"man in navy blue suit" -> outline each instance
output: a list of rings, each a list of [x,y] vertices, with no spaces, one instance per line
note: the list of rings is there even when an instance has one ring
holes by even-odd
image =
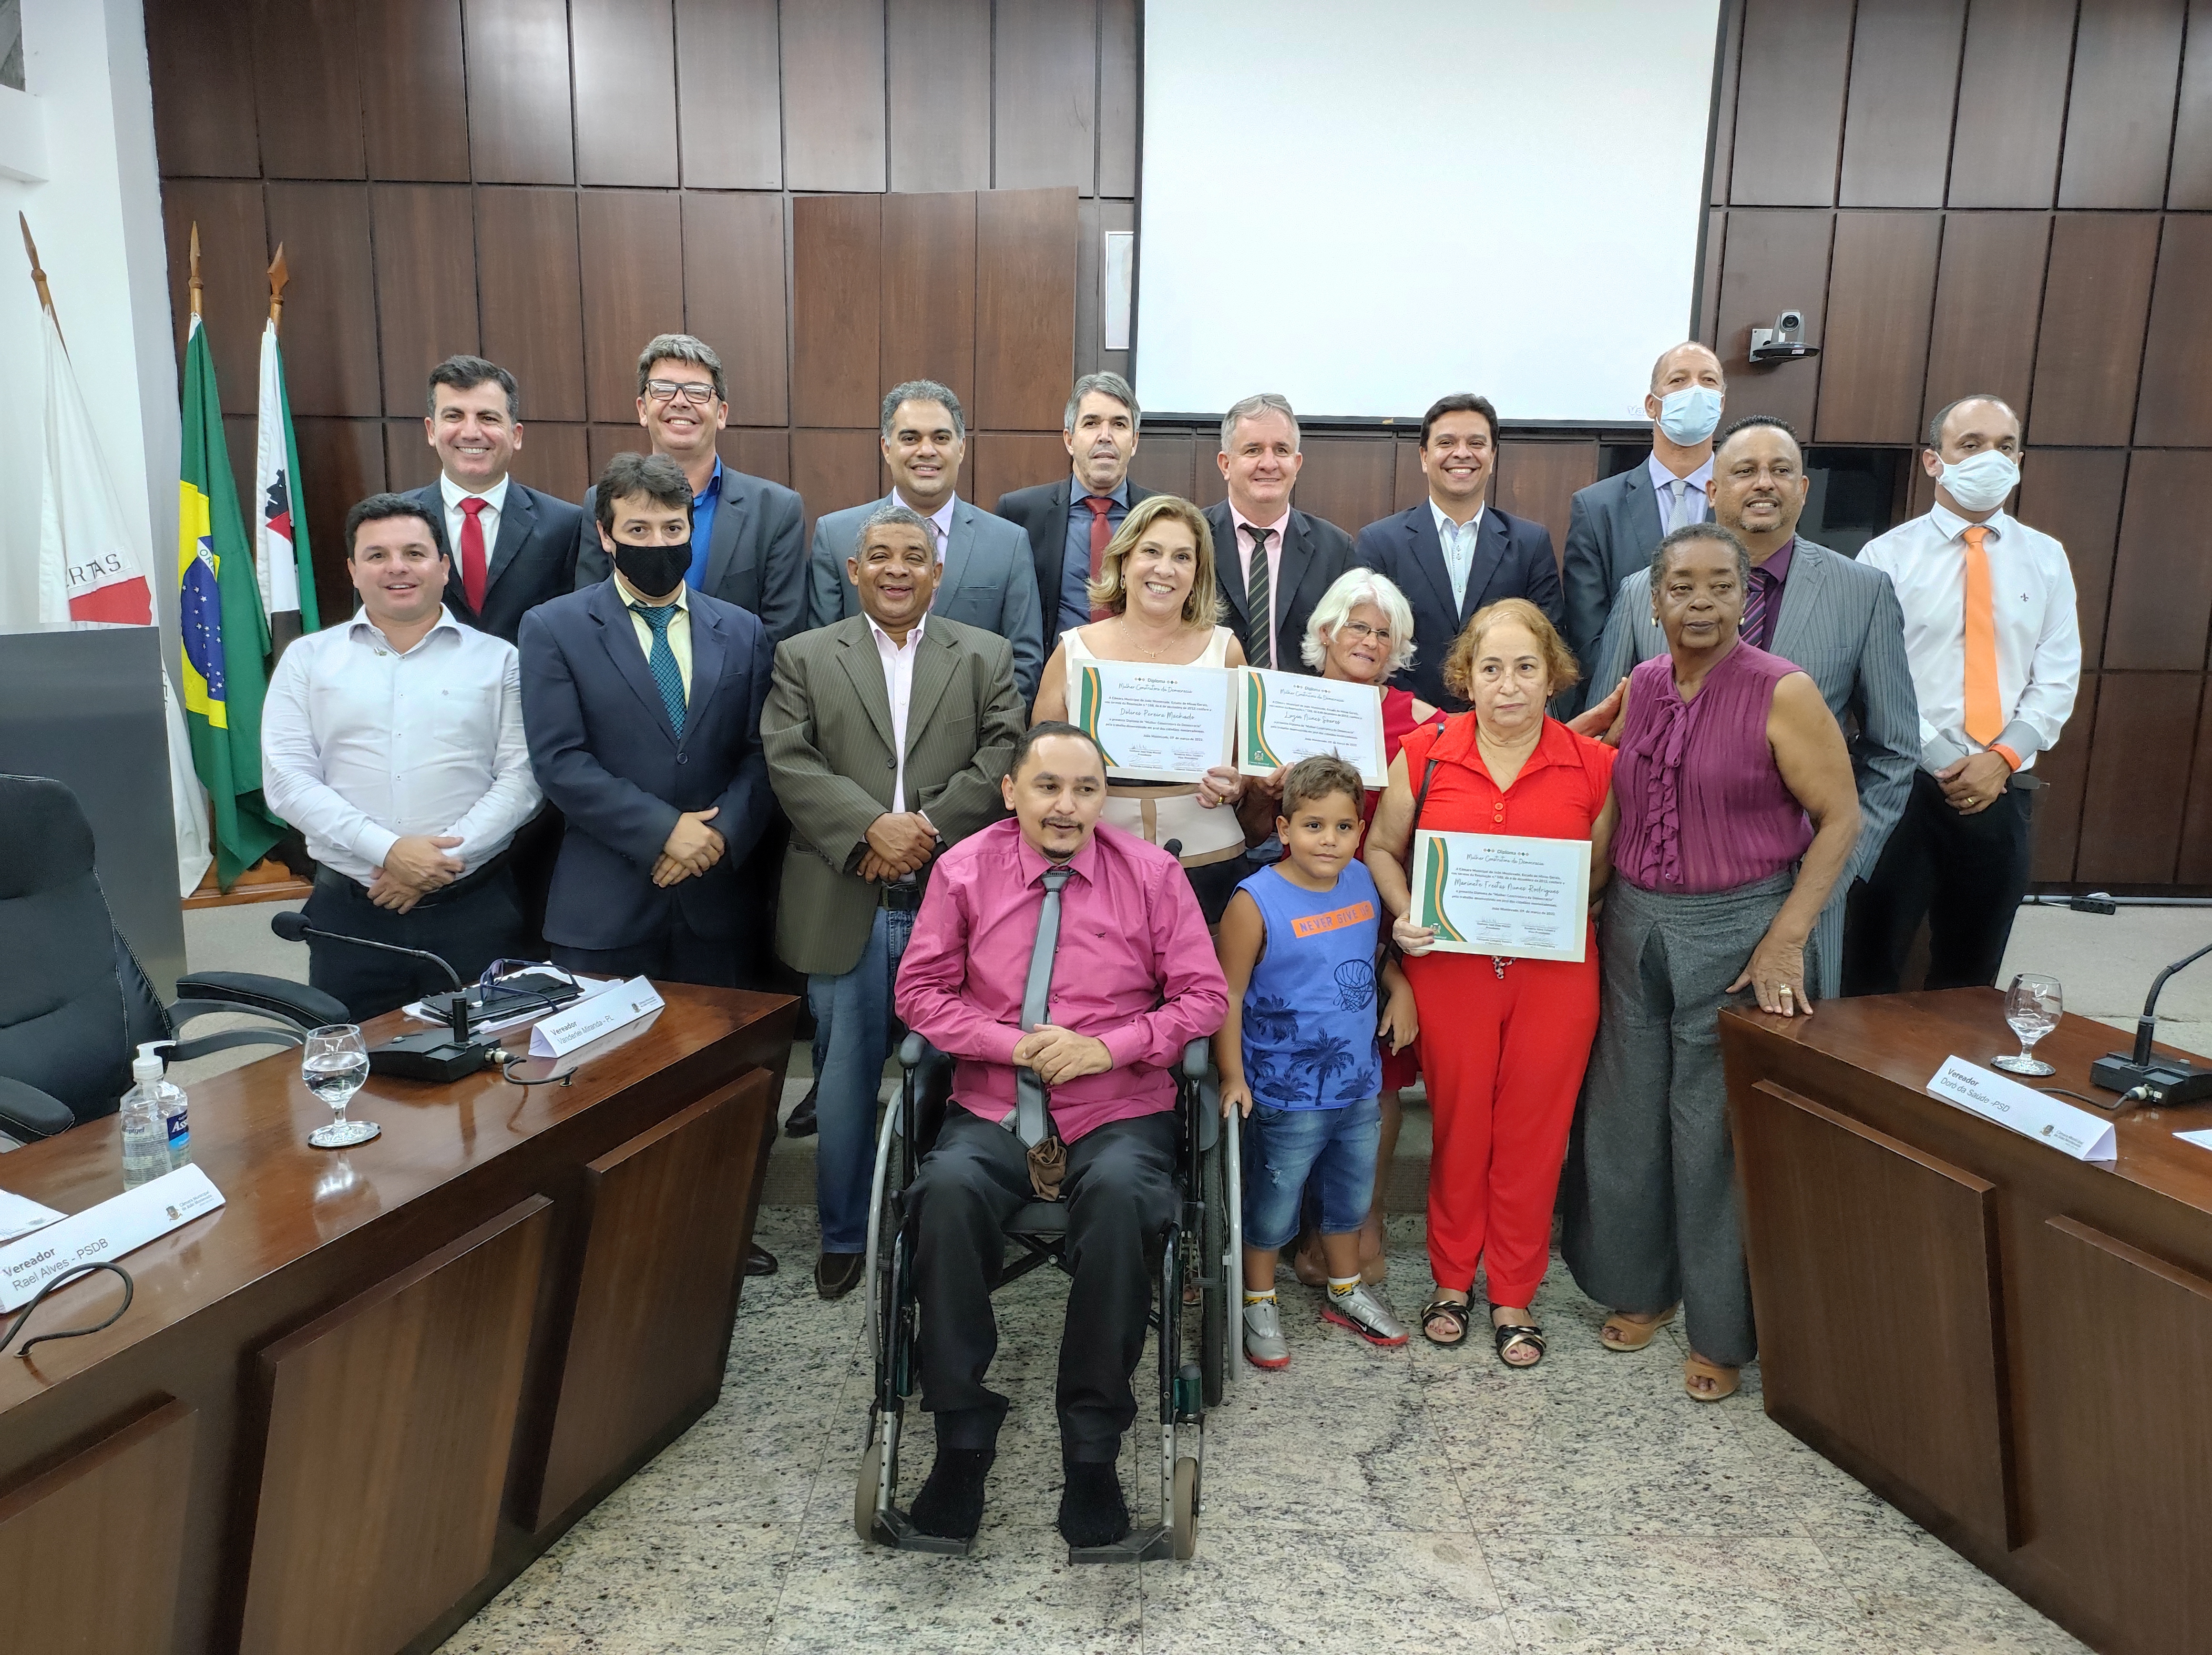
[[[1413,609],[1415,655],[1413,665],[1392,681],[1433,705],[1462,711],[1468,703],[1445,690],[1442,670],[1452,644],[1472,615],[1486,605],[1513,596],[1528,598],[1557,625],[1562,615],[1562,589],[1548,529],[1484,504],[1498,452],[1496,410],[1486,397],[1459,392],[1437,399],[1423,417],[1419,452],[1430,498],[1414,507],[1367,525],[1357,537],[1356,561],[1390,579],[1401,591]]]
[[[593,495],[599,536],[613,567],[607,580],[543,604],[525,617],[520,640],[523,717],[534,773],[568,821],[544,926],[556,964],[595,974],[662,978],[720,986],[736,986],[739,934],[767,920],[741,890],[734,871],[758,840],[773,807],[759,725],[772,675],[773,646],[761,621],[749,610],[690,588],[691,485],[672,458],[624,452],[611,460]]]

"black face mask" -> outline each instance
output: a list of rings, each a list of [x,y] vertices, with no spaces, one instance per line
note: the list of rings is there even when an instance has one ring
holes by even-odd
[[[613,555],[616,568],[632,587],[647,597],[659,598],[674,591],[684,579],[690,566],[692,553],[689,542],[669,545],[641,545],[616,541]]]

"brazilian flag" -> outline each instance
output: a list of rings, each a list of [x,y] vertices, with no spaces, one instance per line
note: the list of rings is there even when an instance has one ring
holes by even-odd
[[[263,804],[259,736],[270,640],[224,441],[215,372],[199,317],[193,316],[187,345],[183,391],[179,569],[184,709],[196,769],[213,803],[217,885],[226,892],[274,846],[283,828]]]

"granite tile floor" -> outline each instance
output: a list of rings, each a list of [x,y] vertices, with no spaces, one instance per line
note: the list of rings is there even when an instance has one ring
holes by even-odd
[[[1244,1373],[1212,1422],[1198,1558],[1123,1569],[1070,1566],[1052,1526],[1060,1478],[1050,1389],[1062,1294],[1054,1275],[1039,1271],[1001,1295],[1002,1350],[994,1383],[1013,1397],[976,1554],[963,1561],[899,1555],[860,1545],[850,1521],[868,1380],[860,1297],[824,1305],[810,1286],[816,1232],[810,1211],[770,1208],[759,1231],[786,1268],[746,1286],[730,1355],[729,1383],[716,1409],[592,1513],[444,1646],[449,1655],[700,1655],[712,1652],[1111,1651],[1794,1652],[2079,1651],[2073,1639],[1764,1418],[1753,1369],[1739,1396],[1717,1406],[1692,1403],[1680,1390],[1680,1339],[1673,1331],[1638,1357],[1605,1354],[1595,1338],[1601,1315],[1556,1266],[1538,1306],[1553,1348],[1534,1373],[1506,1373],[1485,1343],[1376,1352],[1318,1321],[1314,1294],[1283,1276],[1293,1362],[1279,1374]],[[1428,1285],[1419,1218],[1393,1221],[1390,1294],[1409,1312]],[[932,1457],[927,1423],[916,1409],[902,1485],[909,1498]],[[1157,1485],[1130,1451],[1122,1477],[1149,1511]]]

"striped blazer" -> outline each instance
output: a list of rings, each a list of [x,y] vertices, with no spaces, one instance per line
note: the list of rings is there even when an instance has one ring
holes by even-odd
[[[778,646],[761,729],[771,785],[791,825],[777,919],[777,955],[793,970],[839,975],[854,967],[866,945],[882,888],[855,875],[871,823],[891,808],[897,765],[884,666],[864,615],[789,637]],[[1005,815],[1000,783],[1025,724],[1025,706],[1015,684],[1012,646],[999,635],[933,614],[927,616],[914,669],[906,739],[906,806],[926,812],[947,846]]]

